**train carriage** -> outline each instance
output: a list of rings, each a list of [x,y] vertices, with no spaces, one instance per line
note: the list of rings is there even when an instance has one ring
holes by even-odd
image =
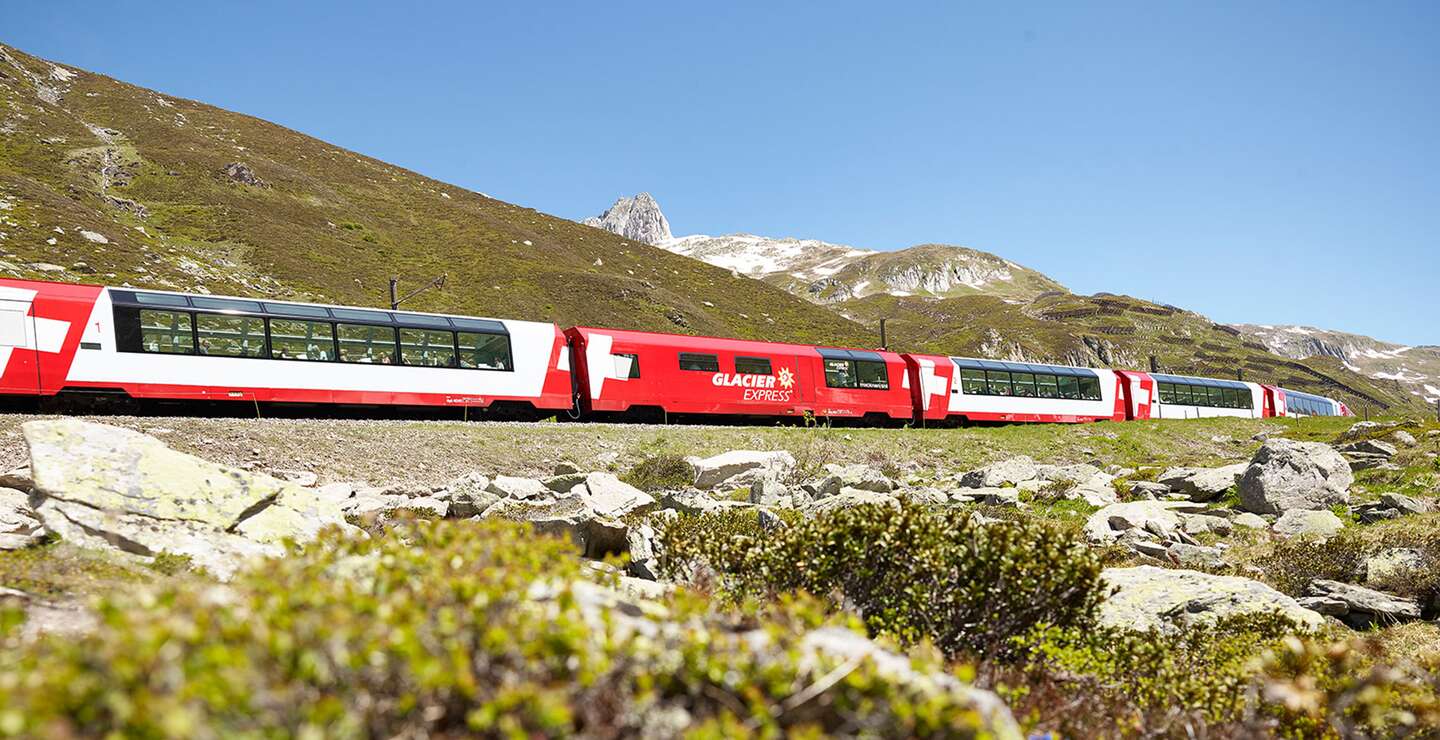
[[[137,399],[380,406],[443,406],[553,414],[572,405],[569,354],[562,331],[554,324],[130,289],[0,279],[0,352],[5,362],[0,393],[51,396],[61,393],[113,394]]]
[[[1273,388],[1278,394],[1278,406],[1282,415],[1294,417],[1319,416],[1349,416],[1353,415],[1345,404],[1331,399],[1311,394],[1280,388]]]
[[[914,416],[904,361],[897,353],[646,332],[580,327],[567,330],[576,359],[576,370],[582,382],[581,409],[588,414],[647,416],[681,415],[780,418],[864,419],[888,422],[908,421]]]
[[[1121,375],[1112,370],[929,355],[907,354],[905,358],[911,375],[912,401],[922,422],[1060,422],[1069,423],[1127,419],[1127,408]]]

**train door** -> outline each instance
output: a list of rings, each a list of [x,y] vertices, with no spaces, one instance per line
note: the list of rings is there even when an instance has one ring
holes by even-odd
[[[1271,418],[1276,416],[1275,389],[1266,387],[1263,391],[1262,418]]]
[[[0,299],[0,393],[18,393],[38,395],[40,391],[40,369],[38,363],[39,353],[35,351],[32,339],[35,335],[34,318],[28,315],[32,302]]]

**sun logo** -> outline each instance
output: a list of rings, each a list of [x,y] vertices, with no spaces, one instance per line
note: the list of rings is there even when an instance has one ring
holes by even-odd
[[[779,385],[783,388],[789,389],[793,387],[795,381],[793,372],[788,368],[783,367],[779,371],[778,378]]]

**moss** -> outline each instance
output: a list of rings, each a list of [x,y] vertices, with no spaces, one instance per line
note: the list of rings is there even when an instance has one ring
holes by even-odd
[[[0,585],[24,591],[40,597],[64,597],[96,593],[110,588],[149,580],[146,572],[136,567],[122,563],[104,553],[80,548],[55,540],[43,545],[12,551],[0,551]]]

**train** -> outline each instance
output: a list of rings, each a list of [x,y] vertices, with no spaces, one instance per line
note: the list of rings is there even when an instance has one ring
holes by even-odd
[[[1070,423],[1226,416],[1251,418],[1352,415],[1345,403],[1262,383],[1133,371],[590,327],[541,322],[45,281],[0,278],[0,397],[10,400],[43,400],[88,405],[155,403],[265,406],[292,409],[451,409],[464,418],[753,421],[802,420],[808,423],[935,426],[983,423]]]

